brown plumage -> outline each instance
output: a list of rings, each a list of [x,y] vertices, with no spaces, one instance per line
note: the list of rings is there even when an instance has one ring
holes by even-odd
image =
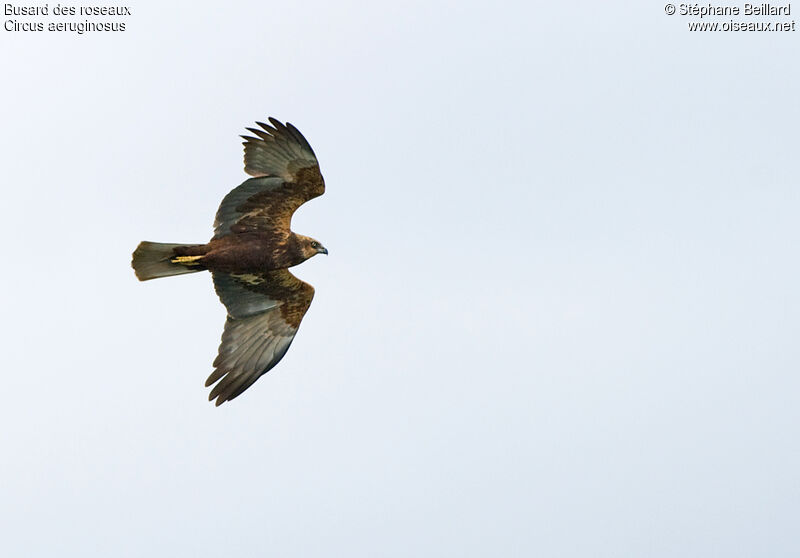
[[[133,255],[132,265],[138,278],[143,281],[156,278],[207,270],[211,272],[216,291],[227,310],[228,315],[213,373],[207,378],[206,387],[216,383],[208,398],[219,405],[238,396],[280,361],[288,349],[313,298],[314,288],[297,278],[286,269],[327,251],[317,240],[290,231],[291,216],[301,204],[324,193],[324,182],[315,156],[309,144],[295,127],[270,118],[270,124],[258,123],[261,129],[247,128],[254,136],[243,136],[245,171],[252,177],[226,195],[216,214],[213,238],[206,244],[173,244],[141,242]]]

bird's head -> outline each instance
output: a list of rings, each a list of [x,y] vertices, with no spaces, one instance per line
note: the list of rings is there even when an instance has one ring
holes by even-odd
[[[300,241],[300,247],[304,259],[308,259],[319,253],[328,255],[328,250],[318,241],[310,237],[300,235],[296,235]]]

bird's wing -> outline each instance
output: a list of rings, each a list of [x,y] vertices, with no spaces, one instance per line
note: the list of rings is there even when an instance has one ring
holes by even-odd
[[[292,213],[303,203],[324,193],[324,181],[320,171],[318,162],[308,142],[293,125],[269,118],[271,124],[257,123],[262,129],[247,128],[254,136],[244,136],[244,155],[245,171],[254,178],[249,179],[225,196],[217,213],[215,223],[215,238],[233,232],[264,231],[283,231],[288,235]]]
[[[218,355],[214,362],[215,370],[206,381],[206,387],[218,382],[209,395],[209,400],[216,399],[217,406],[240,395],[260,377],[277,364],[286,353],[313,298],[314,290],[312,286],[298,279],[286,269],[253,274],[232,274],[217,272],[212,273],[216,291],[228,311],[228,315]]]

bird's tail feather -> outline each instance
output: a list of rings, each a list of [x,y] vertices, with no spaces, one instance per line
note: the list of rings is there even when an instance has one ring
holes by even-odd
[[[178,256],[175,251],[176,248],[195,246],[190,244],[161,243],[142,241],[133,253],[132,266],[138,279],[144,281],[152,279],[196,272],[205,269],[195,261],[203,256]]]

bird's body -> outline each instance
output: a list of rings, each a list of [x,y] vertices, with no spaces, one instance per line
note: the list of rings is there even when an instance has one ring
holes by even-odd
[[[231,273],[267,271],[289,268],[301,263],[311,256],[304,250],[304,237],[291,233],[284,235],[260,232],[243,232],[241,233],[231,233],[221,237],[212,239],[209,243],[202,245],[188,245],[176,248],[174,253],[179,261],[182,256],[187,264],[199,266],[210,271],[217,271]]]
[[[225,196],[216,215],[214,236],[207,244],[174,244],[141,242],[134,253],[132,263],[138,279],[145,280],[206,270],[211,271],[217,293],[229,312],[214,371],[206,382],[207,386],[218,382],[209,395],[218,405],[239,395],[276,364],[285,354],[314,295],[314,288],[295,277],[286,269],[327,251],[317,240],[290,231],[291,216],[301,204],[324,193],[324,182],[314,153],[299,131],[291,125],[270,119],[271,126],[259,123],[262,129],[247,128],[258,137],[245,136],[245,171],[253,176]]]

